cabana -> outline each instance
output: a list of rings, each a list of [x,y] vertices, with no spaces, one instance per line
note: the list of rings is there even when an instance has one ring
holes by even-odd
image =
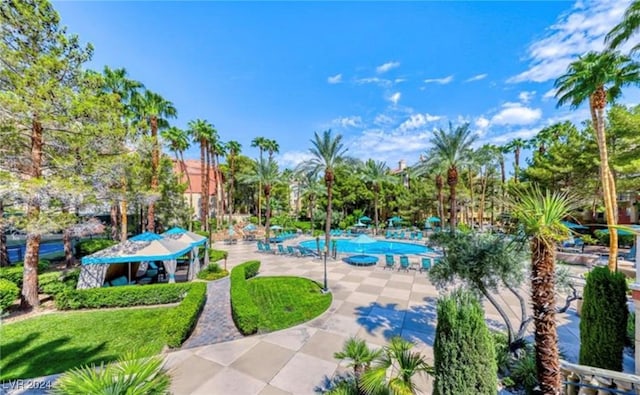
[[[188,272],[188,279],[191,280],[197,275],[201,268],[199,260],[199,248],[204,246],[204,267],[208,266],[209,262],[209,256],[208,251],[209,247],[208,238],[203,236],[179,227],[174,227],[162,234],[163,237],[177,241],[186,244],[190,244],[192,247],[190,261],[190,269]]]
[[[175,282],[175,272],[178,258],[192,251],[193,245],[168,238],[149,232],[145,232],[128,240],[90,255],[83,257],[80,276],[77,288],[79,289],[99,287],[103,285],[109,265],[128,263],[129,267],[128,281],[131,281],[131,263],[141,263],[145,266],[147,262],[158,261],[163,261],[170,283]]]

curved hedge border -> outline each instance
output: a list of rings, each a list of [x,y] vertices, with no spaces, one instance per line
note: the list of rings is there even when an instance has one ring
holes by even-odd
[[[237,327],[243,335],[248,335],[256,333],[258,329],[259,317],[259,309],[251,296],[247,280],[248,279],[257,275],[260,267],[260,261],[255,260],[246,262],[233,268],[230,275],[231,286],[230,290],[232,314],[235,323]]]
[[[164,329],[166,336],[167,345],[172,348],[177,348],[186,340],[194,328],[206,301],[207,288],[206,283],[200,282],[190,283],[188,293],[178,307],[171,309],[164,324]]]
[[[56,300],[56,307],[61,310],[66,310],[90,308],[128,307],[132,306],[151,305],[174,303],[182,301],[196,283],[182,283],[180,284],[171,284],[133,285],[75,290],[71,290],[58,294]]]

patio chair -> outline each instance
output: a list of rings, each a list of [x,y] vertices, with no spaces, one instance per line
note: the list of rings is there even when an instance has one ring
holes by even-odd
[[[266,252],[262,241],[258,240],[257,243],[258,252]]]
[[[391,231],[387,230],[385,234],[385,238],[387,239],[391,238]]]
[[[292,246],[288,246],[286,247],[288,255],[294,256],[298,255],[295,251],[293,247]]]
[[[402,231],[399,236],[399,239],[405,239],[405,233],[406,232]]]
[[[417,241],[422,241],[423,237],[423,236],[422,232],[418,232],[416,238]]]
[[[284,248],[282,244],[278,244],[277,246],[278,250],[278,254],[282,255],[286,255],[287,253]]]
[[[394,270],[393,269],[395,266],[395,262],[394,255],[388,254],[386,255],[385,256],[385,264],[384,269],[388,269],[387,268]]]
[[[422,257],[421,259],[421,263],[420,272],[424,271],[428,271],[431,267],[432,263],[432,259],[428,257]]]
[[[271,247],[269,243],[265,243],[263,244],[264,248],[264,252],[274,254],[276,253],[275,250],[271,249]]]
[[[410,235],[410,240],[412,241],[414,240],[416,236],[414,232],[411,232]]]
[[[619,257],[625,260],[630,261],[635,261],[636,255],[636,244],[634,244],[628,253],[623,253],[619,254]]]
[[[311,256],[318,257],[319,257],[318,253],[317,253],[311,249],[302,246],[298,246],[298,250],[300,251],[300,256],[305,257]]]
[[[409,270],[410,264],[408,256],[404,255],[400,256],[400,268],[397,270],[403,269],[408,272]]]

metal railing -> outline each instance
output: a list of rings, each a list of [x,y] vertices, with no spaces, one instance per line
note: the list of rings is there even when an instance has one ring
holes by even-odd
[[[564,394],[569,395],[586,395],[623,394],[636,395],[640,394],[640,376],[597,368],[588,366],[574,364],[561,360],[561,367],[563,379],[564,390]]]

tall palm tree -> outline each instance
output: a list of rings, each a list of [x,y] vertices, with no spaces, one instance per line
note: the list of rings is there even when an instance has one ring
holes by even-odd
[[[569,230],[563,225],[562,220],[570,215],[575,206],[574,199],[566,194],[560,193],[542,192],[537,187],[533,190],[517,193],[512,209],[513,214],[522,226],[526,235],[530,237],[531,259],[531,296],[535,329],[536,357],[537,374],[542,394],[560,394],[562,387],[559,361],[558,340],[555,317],[555,257],[556,243],[569,235]]]
[[[265,197],[265,242],[269,243],[270,229],[271,203],[271,197],[272,187],[280,183],[280,176],[277,163],[271,159],[263,160],[265,159],[255,162],[256,167],[254,174],[250,174],[243,177],[242,181],[246,183],[258,183],[262,186]]]
[[[177,111],[172,103],[161,96],[146,89],[143,94],[135,94],[132,100],[140,126],[142,130],[149,130],[152,142],[151,167],[151,192],[157,195],[159,186],[159,175],[160,147],[158,135],[158,129],[168,127],[168,123],[167,118],[175,118],[177,115]],[[147,230],[151,232],[155,232],[155,203],[152,199],[148,206],[147,225]]]
[[[600,162],[600,173],[602,184],[607,224],[610,232],[610,247],[608,265],[612,271],[617,269],[618,241],[617,232],[613,227],[617,222],[617,199],[615,182],[609,163],[605,127],[605,109],[608,102],[612,102],[621,95],[622,86],[633,84],[637,86],[640,81],[640,65],[627,56],[612,52],[605,52],[601,53],[589,52],[570,64],[565,74],[556,80],[554,85],[557,90],[558,106],[569,104],[571,108],[576,108],[588,100],[593,125],[599,150]]]
[[[318,198],[319,197],[326,194],[326,188],[318,179],[315,174],[309,173],[301,173],[300,194],[305,197],[308,201],[309,206],[308,210],[311,226],[310,225],[312,233],[314,229],[314,223],[315,211]]]
[[[112,69],[108,66],[105,66],[103,72],[103,92],[110,93],[116,95],[117,99],[121,103],[123,112],[122,121],[126,129],[130,129],[131,120],[134,115],[131,100],[144,86],[142,83],[128,78],[128,74],[125,68]],[[128,211],[127,192],[127,174],[125,166],[120,181],[121,187],[120,210],[120,223],[121,227],[120,232],[120,241],[126,240],[128,236],[128,219],[127,215]]]
[[[327,203],[325,229],[325,253],[329,252],[332,214],[333,185],[335,181],[335,169],[344,161],[347,150],[342,142],[342,135],[333,136],[331,130],[326,130],[321,135],[317,132],[314,133],[314,139],[311,140],[312,146],[309,150],[313,157],[301,164],[302,168],[314,174],[324,173],[324,178],[327,194]]]
[[[374,194],[374,214],[375,232],[377,235],[379,223],[379,212],[378,214],[379,195],[382,189],[384,183],[390,184],[397,183],[398,179],[389,173],[389,169],[385,162],[377,161],[369,158],[360,169],[363,182],[370,183]]]
[[[608,44],[610,49],[618,49],[623,44],[640,31],[640,0],[634,0],[625,11],[622,21],[614,27],[605,37],[605,43]],[[631,49],[632,54],[640,50],[640,42]]]
[[[236,161],[237,157],[240,153],[242,147],[240,143],[232,140],[226,143],[227,161],[229,169],[229,175],[228,198],[228,206],[229,224],[232,224],[233,204],[233,199],[234,187],[236,168]]]
[[[263,153],[268,145],[269,140],[265,137],[260,136],[253,139],[251,143],[251,147],[257,147],[259,150],[259,160],[262,161],[263,157]],[[261,220],[262,213],[261,208],[261,204],[262,188],[260,183],[258,186],[258,211],[257,215],[258,219],[258,224],[261,225],[262,219]]]
[[[220,171],[219,158],[225,154],[225,144],[220,140],[218,132],[214,129],[209,142],[209,154],[212,159],[211,164],[212,162],[216,189],[216,228],[218,228],[222,223],[224,215],[224,192],[222,171]]]
[[[180,177],[180,182],[186,176],[189,191],[192,192],[192,187],[191,178],[185,163],[183,154],[190,146],[190,141],[187,132],[177,127],[171,127],[161,132],[161,137],[167,142],[169,150],[173,152],[175,157],[176,162],[179,166],[181,174]],[[193,200],[193,193],[190,193],[190,199],[189,203],[191,211],[194,209]],[[189,228],[192,229],[192,218],[190,215],[189,224]]]
[[[510,151],[514,153],[514,182],[517,183],[519,182],[519,178],[520,162],[521,151],[529,147],[529,145],[527,141],[521,138],[516,138],[507,143],[505,147]]]
[[[274,152],[275,153],[279,153],[279,145],[277,141],[275,140],[269,139],[271,140],[266,140],[266,142],[264,145],[264,150],[268,152],[269,156],[269,159],[273,159]]]
[[[189,128],[188,133],[193,139],[199,143],[200,149],[201,190],[200,205],[200,210],[201,230],[205,231],[209,231],[209,190],[210,192],[209,181],[208,150],[208,146],[211,134],[213,133],[214,128],[207,120],[197,119],[188,123]]]
[[[457,211],[456,188],[458,181],[458,166],[465,160],[468,153],[477,136],[473,134],[469,127],[468,123],[459,126],[454,129],[450,122],[448,132],[442,129],[438,129],[430,141],[433,146],[430,157],[440,161],[443,165],[447,166],[447,181],[450,191],[450,224],[451,232],[455,231],[457,224]]]

